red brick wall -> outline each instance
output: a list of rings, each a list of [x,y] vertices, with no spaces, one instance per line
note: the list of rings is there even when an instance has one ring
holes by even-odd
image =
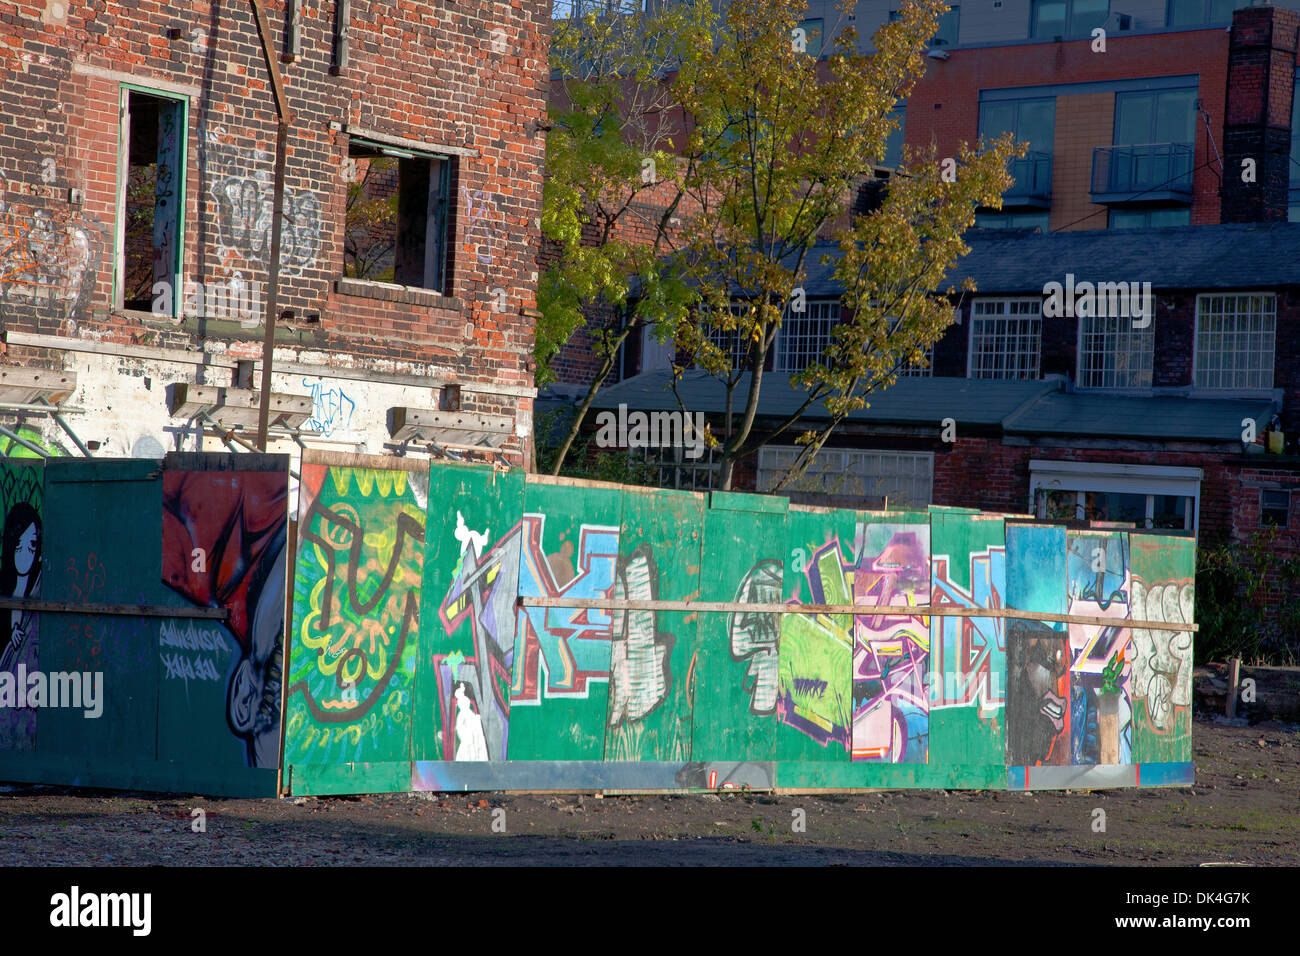
[[[333,4],[305,0],[299,61],[280,65],[292,112],[287,177],[290,212],[281,285],[281,308],[293,310],[299,332],[289,338],[327,353],[343,351],[378,365],[391,360],[436,364],[440,373],[469,382],[531,386],[532,331],[543,163],[549,4],[539,0],[513,2],[398,3],[353,0],[348,67],[331,75]],[[60,298],[35,302],[28,285],[0,277],[0,303],[5,329],[193,348],[213,339],[256,340],[261,330],[202,333],[195,323],[111,311],[117,183],[119,77],[87,74],[85,67],[124,73],[145,88],[168,83],[198,90],[188,105],[183,278],[208,283],[238,274],[265,283],[267,266],[255,243],[238,234],[220,201],[222,182],[238,179],[262,187],[268,209],[275,136],[275,104],[249,3],[214,1],[183,5],[140,2],[72,4],[66,20],[42,23],[43,4],[0,2],[0,197],[7,226],[46,239],[30,257]],[[343,124],[416,141],[476,151],[458,159],[452,201],[449,295],[433,304],[337,293],[333,281],[342,274],[347,136],[330,125]],[[285,49],[283,1],[265,2],[277,53]],[[493,51],[493,29],[503,31],[505,50]],[[495,289],[505,289],[506,307],[497,310]],[[69,188],[83,193],[84,203],[69,202]],[[45,186],[63,192],[33,195]]]

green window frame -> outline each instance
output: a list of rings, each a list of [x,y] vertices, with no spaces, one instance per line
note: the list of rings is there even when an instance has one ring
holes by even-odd
[[[127,220],[132,163],[132,116],[143,117],[152,109],[159,124],[153,133],[139,133],[134,142],[148,142],[153,135],[157,167],[153,187],[154,192],[153,233],[154,265],[147,299],[151,313],[174,317],[180,315],[184,282],[185,226],[189,140],[189,96],[159,89],[142,84],[124,82],[119,84],[119,128],[112,305],[115,310],[125,310],[146,300],[136,297],[127,300],[128,257],[126,249],[129,227]],[[170,283],[170,296],[158,287],[163,282]]]

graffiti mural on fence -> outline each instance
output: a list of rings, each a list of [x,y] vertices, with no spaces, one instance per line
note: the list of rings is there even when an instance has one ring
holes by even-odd
[[[1189,760],[1191,755],[1193,640],[1192,630],[1161,630],[1133,628],[1130,646],[1132,661],[1130,684],[1134,745],[1133,762]],[[1189,538],[1168,540],[1145,535],[1130,535],[1131,557],[1131,618],[1190,626],[1194,621],[1194,544]]]
[[[218,125],[199,138],[203,148],[210,193],[217,206],[218,243],[223,267],[229,275],[245,281],[252,277],[241,274],[256,266],[264,267],[269,257],[273,192],[270,155],[262,149],[242,152],[234,136]],[[322,228],[320,203],[314,191],[285,188],[281,244],[281,269],[284,276],[299,276],[315,264],[320,251]]]
[[[232,733],[244,743],[247,766],[274,768],[279,764],[285,596],[287,563],[286,534],[288,489],[286,475],[274,472],[165,471],[163,478],[163,582],[194,605],[228,610],[224,630],[237,655],[228,679],[225,717]],[[160,622],[159,651],[167,679],[218,679],[212,657],[195,650],[214,650],[193,626],[166,620]]]
[[[878,760],[894,763],[925,763],[928,758],[929,713],[928,676],[930,639],[928,618],[921,615],[856,615],[854,620],[852,757],[856,760]],[[851,573],[854,605],[914,606],[926,603],[930,579],[928,526],[859,523],[855,551],[858,563]]]
[[[1132,670],[1129,629],[1121,623],[1129,616],[1129,593],[1131,587],[1128,562],[1128,536],[1120,533],[1090,535],[1070,532],[1066,560],[1068,609],[1071,614],[1115,618],[1116,624],[1070,623],[1071,671],[1070,731],[1073,763],[1077,765],[1130,763],[1132,750],[1131,705],[1129,698],[1129,677]]]
[[[43,523],[42,519],[43,475],[41,467],[0,464],[0,509],[4,522],[0,535],[4,549],[0,556],[0,596],[18,598],[39,598],[40,592]],[[20,668],[29,673],[39,672],[39,615],[32,611],[14,609],[1,611],[4,620],[0,628],[0,672],[16,675]],[[35,708],[13,706],[11,702],[0,708],[0,750],[27,751],[34,750],[37,716]]]
[[[742,687],[750,700],[749,711],[758,717],[776,713],[779,685],[779,642],[782,616],[778,613],[742,611],[728,615],[731,660],[748,663]],[[764,604],[780,604],[782,595],[783,563],[777,560],[767,559],[756,563],[745,576],[733,599],[737,602]]]
[[[62,318],[81,314],[89,305],[104,247],[102,226],[94,216],[80,209],[70,213],[60,208],[52,210],[12,201],[16,193],[0,172],[0,301],[9,304],[29,304]]]
[[[997,618],[936,616],[932,625],[932,668],[937,676],[933,679],[932,702],[935,707],[978,704],[981,716],[987,716],[1004,704],[1005,644],[1005,619]],[[949,555],[936,555],[933,559],[933,605],[939,607],[980,608],[996,609],[1004,607],[1003,593],[1006,571],[1005,547],[993,547],[969,555],[971,588],[968,592],[951,578]]]
[[[609,726],[640,721],[661,704],[671,689],[673,679],[670,662],[675,636],[658,630],[658,612],[642,610],[616,610],[612,613],[609,706]],[[645,601],[658,599],[659,572],[651,548],[643,543],[629,555],[619,558],[612,596],[618,600]]]
[[[288,696],[291,707],[289,729],[297,756],[321,760],[393,759],[409,747],[409,727],[422,576],[427,476],[412,471],[304,464],[300,486],[299,544],[294,599],[294,642],[305,650],[293,659]]]
[[[1070,706],[1070,647],[1068,633],[1041,622],[1011,620],[1008,629],[1007,662],[1008,673],[1006,754],[1008,766],[1067,765],[1071,763]]]
[[[456,540],[460,543],[460,561],[454,573],[454,583],[442,602],[439,612],[446,634],[454,633],[468,615],[473,635],[474,657],[458,654],[434,656],[444,739],[443,752],[454,760],[473,759],[505,760],[507,756],[509,707],[517,617],[516,604],[523,537],[523,522],[516,524],[500,542],[485,550],[486,533],[466,528],[463,517],[457,512]],[[459,737],[475,735],[470,730],[458,734],[462,715],[473,720],[484,740],[483,757],[470,758]]]
[[[850,673],[853,646],[852,617],[848,615],[806,614],[785,614],[781,623],[778,704],[779,719],[824,746],[836,741],[848,751],[851,747],[852,700],[843,678]],[[791,599],[790,604],[806,603],[843,605],[851,603],[852,586],[842,559],[840,542],[837,536],[815,550],[803,570],[811,597],[807,603]]]
[[[312,416],[304,425],[305,429],[319,431],[322,436],[329,437],[338,431],[346,430],[350,427],[356,404],[341,387],[326,388],[319,379],[303,378],[302,385],[308,389],[312,400]]]
[[[511,693],[512,706],[541,704],[543,697],[587,697],[589,682],[608,682],[614,616],[605,609],[529,607],[520,614],[514,661],[514,677]],[[608,598],[612,594],[618,558],[619,527],[581,525],[576,556],[572,541],[565,541],[559,554],[544,555],[541,547],[545,515],[525,515],[522,523],[523,539],[520,555],[519,595],[537,597]]]

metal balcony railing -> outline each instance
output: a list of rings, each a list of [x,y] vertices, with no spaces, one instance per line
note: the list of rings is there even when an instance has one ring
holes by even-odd
[[[1112,203],[1158,201],[1191,201],[1192,191],[1193,143],[1161,143],[1102,147],[1094,148],[1091,185],[1092,201],[1099,203]]]
[[[1050,203],[1052,179],[1052,154],[1039,151],[1029,151],[1024,158],[1013,158],[1009,163],[1008,169],[1014,180],[1013,186],[1004,193],[1003,206],[1039,206],[1045,209]]]

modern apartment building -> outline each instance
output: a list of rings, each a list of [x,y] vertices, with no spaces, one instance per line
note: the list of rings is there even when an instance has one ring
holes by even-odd
[[[1180,528],[1206,539],[1244,540],[1262,526],[1279,529],[1283,547],[1300,551],[1300,223],[1290,222],[1296,40],[1300,17],[1290,9],[1237,10],[1232,28],[1137,29],[1094,54],[1087,41],[1037,42],[1024,34],[999,46],[946,46],[906,105],[906,141],[955,149],[957,141],[1010,128],[1039,149],[1019,163],[1003,211],[986,210],[951,278],[973,277],[979,291],[954,301],[958,320],[933,347],[928,367],[912,369],[841,426],[794,494],[810,501],[957,505]],[[798,403],[788,377],[819,355],[840,316],[837,288],[824,264],[808,269],[808,311],[788,317],[778,335],[759,412],[759,424],[776,422]],[[603,390],[595,408],[671,409],[669,354],[648,336],[624,350],[623,381]],[[709,488],[716,466],[670,448],[637,453],[659,464],[663,484]],[[770,491],[797,451],[787,442],[767,445],[737,470],[741,486]],[[689,372],[678,388],[690,408],[720,422],[721,385],[702,372]],[[1108,308],[1061,306],[1104,291],[1117,294]],[[1148,282],[1150,303],[1137,299]]]

